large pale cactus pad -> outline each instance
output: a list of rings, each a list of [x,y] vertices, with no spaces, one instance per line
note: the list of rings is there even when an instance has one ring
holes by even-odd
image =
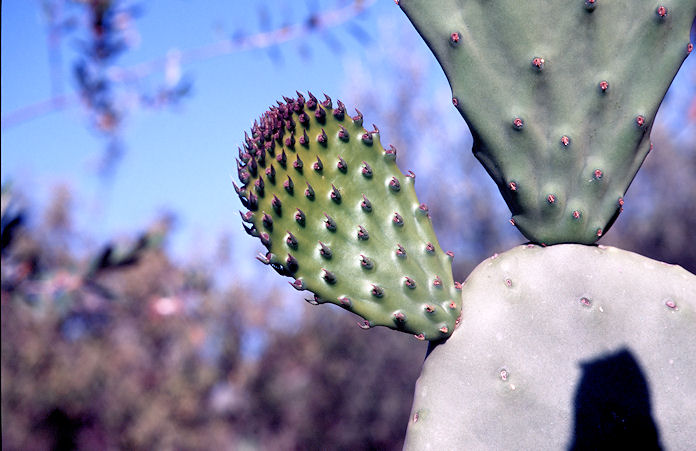
[[[453,92],[453,102],[469,125],[474,136],[474,152],[494,180],[512,212],[512,222],[532,242],[550,244],[566,242],[593,243],[609,229],[622,207],[624,194],[651,147],[649,135],[659,105],[681,63],[692,50],[688,34],[696,13],[696,0],[651,1],[640,0],[400,0],[400,4],[445,71]]]
[[[574,245],[560,245],[544,248],[532,245],[519,247],[483,261],[468,278],[462,290],[464,301],[460,326],[446,342],[431,348],[416,388],[413,411],[406,438],[406,449],[654,449],[691,450],[696,442],[696,383],[696,276],[682,269],[614,248]]]

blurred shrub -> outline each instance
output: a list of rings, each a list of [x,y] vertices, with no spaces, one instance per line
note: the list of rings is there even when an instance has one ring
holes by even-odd
[[[328,308],[307,308],[302,327],[268,328],[276,300],[251,291],[253,285],[234,279],[227,289],[216,289],[211,281],[212,269],[174,265],[162,247],[167,231],[167,221],[157,223],[128,245],[107,244],[90,258],[76,258],[56,239],[50,239],[57,225],[71,223],[54,205],[43,226],[54,230],[15,228],[2,257],[2,440],[4,449],[296,449],[399,449],[410,408],[413,387],[425,346],[412,338],[383,330],[361,331],[351,315]],[[262,333],[265,345],[250,354],[241,348],[249,335]],[[60,234],[71,234],[61,225]],[[65,220],[48,221],[58,215]]]

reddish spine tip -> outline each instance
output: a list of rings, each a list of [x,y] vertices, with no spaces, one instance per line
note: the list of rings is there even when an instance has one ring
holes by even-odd
[[[276,159],[280,165],[284,168],[286,167],[287,159],[287,158],[284,148],[281,153],[276,156]]]
[[[351,118],[356,125],[362,125],[363,121],[363,116],[361,112],[356,108],[355,110],[357,114]]]
[[[593,173],[593,175],[594,179],[598,180],[602,178],[603,176],[603,171],[599,169],[595,169]]]
[[[450,251],[447,251],[446,254],[450,259],[453,259],[454,257],[454,252]]]
[[[686,47],[686,50],[689,55],[693,50],[693,46],[694,47],[692,43],[688,43]]]
[[[306,221],[306,217],[303,211],[298,208],[295,214],[295,219],[298,224],[302,226],[304,226]]]
[[[288,194],[293,195],[294,189],[294,184],[290,176],[287,176],[287,179],[283,184],[285,190]]]
[[[459,103],[459,101],[457,97],[452,97],[452,102],[455,107],[458,107]]]
[[[461,36],[459,32],[452,32],[449,39],[451,44],[454,45],[458,44],[460,42],[461,38]]]
[[[569,146],[570,142],[570,138],[566,135],[563,135],[560,140],[561,144],[565,147]]]
[[[254,185],[256,192],[261,196],[265,195],[264,194],[265,183],[262,178],[259,177],[259,178],[255,180]]]
[[[427,244],[426,242],[426,247],[425,249],[427,253],[431,254],[435,252],[435,248],[433,244],[429,242]]]
[[[293,167],[298,171],[301,172],[303,167],[303,163],[299,155],[299,153],[296,157],[296,159],[293,163]]]
[[[662,5],[661,5],[656,8],[656,13],[659,18],[661,18],[661,19],[666,17],[668,13],[668,11],[666,7]]]
[[[281,205],[282,205],[280,200],[274,193],[273,198],[271,201],[271,204],[274,210],[277,214],[280,214],[281,210]]]
[[[262,222],[264,227],[269,230],[272,230],[273,226],[273,220],[271,216],[266,213],[264,213],[262,218]]]
[[[537,70],[537,71],[541,71],[543,69],[545,62],[544,58],[540,57],[534,57],[531,63],[533,68]]]
[[[270,235],[264,232],[260,234],[259,238],[260,238],[262,244],[270,251],[271,245],[271,239]]]
[[[361,202],[361,207],[363,211],[368,212],[368,213],[372,211],[372,207],[371,203],[367,197],[363,194],[363,199]]]
[[[336,277],[332,272],[322,268],[324,281],[325,280],[328,284],[335,284],[337,280]]]
[[[298,270],[299,266],[298,260],[293,256],[289,253],[288,256],[286,260],[286,264],[287,268],[290,273],[294,273]]]
[[[289,282],[292,287],[299,291],[305,290],[304,289],[304,284],[302,280],[301,279],[297,279],[293,282]]]
[[[603,93],[607,92],[609,88],[609,83],[605,80],[603,80],[599,82],[599,88],[602,93]]]
[[[645,119],[644,116],[640,115],[637,115],[635,119],[636,124],[640,127],[643,127],[645,123]]]
[[[266,255],[259,253],[256,257],[257,260],[266,265],[270,264],[270,260],[267,255]]]
[[[439,276],[436,276],[434,280],[433,281],[433,286],[437,287],[441,287],[442,285],[442,281]]]
[[[400,183],[396,177],[392,177],[392,178],[389,183],[389,186],[392,191],[396,192],[400,191]]]
[[[344,173],[347,171],[347,163],[343,160],[340,154],[338,158],[339,160],[337,164],[337,168],[340,169],[338,170]]]
[[[331,108],[332,106],[332,101],[330,97],[326,94],[324,93],[325,100],[322,103],[323,106],[327,108]]]
[[[406,257],[406,253],[405,249],[401,244],[397,244],[397,246],[396,255],[399,257]]]
[[[508,184],[508,188],[512,191],[517,191],[517,189],[518,187],[516,182],[512,181]]]
[[[514,129],[518,130],[522,130],[524,126],[524,122],[522,118],[518,117],[516,117],[515,119],[514,117],[512,124]]]
[[[312,305],[316,305],[320,304],[319,300],[320,298],[316,295],[315,294],[313,298],[305,298],[305,301]]]
[[[321,256],[329,260],[332,256],[332,252],[330,248],[323,243],[324,242],[319,241],[320,247],[319,251]]]
[[[554,194],[551,194],[547,195],[546,199],[549,204],[552,204],[556,202],[556,197]]]
[[[372,288],[371,292],[372,296],[379,298],[383,297],[384,293],[382,288],[374,284],[372,284]]]
[[[359,225],[358,228],[358,233],[357,235],[359,240],[367,240],[369,239],[369,235],[367,230],[361,225]]]
[[[306,105],[308,109],[313,110],[317,107],[318,102],[316,98],[312,93],[308,91],[308,94],[309,98],[306,102]]]
[[[276,174],[275,169],[273,165],[271,165],[265,170],[265,174],[270,183],[275,184],[275,178]]]
[[[345,116],[345,107],[343,103],[339,100],[337,102],[338,106],[337,107],[333,112],[334,117],[338,120],[340,121],[344,120]]]
[[[318,172],[323,170],[323,164],[320,159],[318,155],[317,157],[317,161],[313,163],[313,169]]]
[[[325,225],[328,230],[333,232],[336,231],[337,226],[335,221],[332,217],[325,213],[324,214],[326,218],[325,223]]]
[[[601,237],[603,233],[602,229],[600,228],[598,228],[596,232],[596,236],[599,237]]]
[[[292,233],[288,231],[288,235],[286,239],[286,243],[291,249],[296,250],[298,246],[298,243],[296,238]]]
[[[330,194],[331,199],[336,203],[340,203],[341,201],[341,195],[338,189],[332,184],[332,190]]]
[[[577,220],[578,219],[580,219],[581,215],[580,211],[576,210],[575,209],[572,213],[572,217]]]
[[[304,194],[305,194],[305,197],[310,200],[314,200],[315,198],[315,193],[313,187],[308,183],[310,182],[306,182],[307,186],[307,187]]]
[[[327,143],[328,139],[327,135],[324,129],[322,127],[321,133],[318,134],[316,138],[317,142],[320,144],[324,145]]]
[[[398,226],[403,226],[404,222],[403,221],[403,217],[397,212],[395,212],[392,220],[395,225]]]
[[[361,254],[360,255],[360,259],[361,257],[360,263],[363,268],[368,269],[372,269],[373,267],[373,263],[371,259]]]

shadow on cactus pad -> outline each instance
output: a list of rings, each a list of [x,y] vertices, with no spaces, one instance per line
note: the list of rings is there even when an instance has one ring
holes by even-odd
[[[629,350],[624,349],[614,353],[582,364],[582,376],[576,391],[575,402],[575,421],[573,442],[569,449],[575,451],[593,449],[632,449],[655,450],[661,449],[658,430],[652,415],[648,381],[635,358]]]

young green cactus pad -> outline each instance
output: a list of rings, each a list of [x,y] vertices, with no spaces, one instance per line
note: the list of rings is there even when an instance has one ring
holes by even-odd
[[[402,0],[398,2],[443,67],[453,91],[453,102],[468,123],[474,136],[474,153],[495,181],[512,213],[512,222],[531,242],[548,244],[571,242],[590,244],[606,233],[622,208],[624,194],[651,147],[649,135],[659,105],[674,75],[693,46],[687,38],[696,12],[696,0],[673,0],[662,3],[651,0],[437,0]]]
[[[696,439],[696,383],[696,276],[682,269],[615,248],[564,244],[544,248],[533,245],[519,247],[481,262],[464,284],[462,294],[466,301],[462,311],[461,325],[446,342],[431,348],[416,388],[413,411],[406,438],[406,449],[660,449],[692,449]],[[618,439],[622,446],[611,447]]]
[[[396,149],[381,147],[378,130],[368,131],[362,127],[362,114],[350,118],[341,102],[334,109],[330,99],[320,102],[310,93],[307,99],[299,93],[296,99],[285,98],[256,121],[239,154],[238,171],[242,187],[234,186],[247,211],[241,215],[248,233],[259,238],[268,251],[257,258],[281,274],[294,277],[293,288],[314,292],[312,303],[334,303],[365,318],[364,327],[382,325],[414,334],[421,339],[438,340],[450,336],[461,308],[459,285],[454,283],[451,271],[451,253],[442,252],[434,233],[427,206],[419,202],[414,192],[414,173],[402,174],[395,163]]]

